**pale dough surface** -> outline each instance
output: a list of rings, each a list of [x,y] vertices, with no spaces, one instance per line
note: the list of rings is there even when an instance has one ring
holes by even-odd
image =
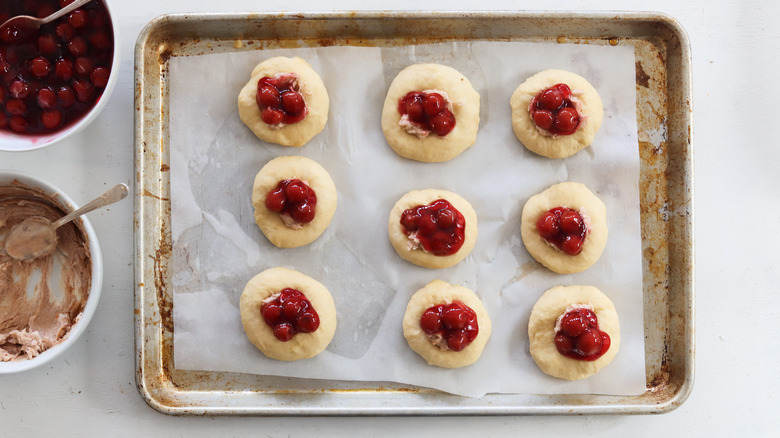
[[[414,64],[399,72],[392,82],[388,90],[382,112],[382,129],[388,143],[395,152],[406,158],[424,162],[440,162],[452,159],[474,144],[476,140],[479,122],[480,97],[467,78],[451,67],[437,64]],[[441,90],[447,93],[453,106],[453,112],[456,121],[454,129],[443,138],[433,133],[424,138],[420,138],[405,131],[399,124],[402,115],[397,110],[399,100],[410,91],[424,91],[427,90]]]
[[[301,147],[324,129],[328,118],[329,102],[329,97],[323,82],[320,77],[305,60],[298,58],[274,57],[266,60],[256,66],[253,70],[249,81],[241,90],[238,97],[238,104],[239,116],[243,123],[261,140],[285,146]],[[261,112],[256,100],[257,86],[259,80],[266,76],[272,77],[280,73],[295,73],[298,77],[301,93],[308,109],[306,117],[300,122],[278,128],[272,128],[261,119]]]
[[[562,70],[549,69],[538,73],[529,78],[516,89],[511,97],[510,102],[512,113],[512,126],[517,137],[526,148],[535,153],[550,158],[564,158],[572,155],[591,144],[602,123],[603,115],[603,107],[601,99],[594,87],[584,78],[576,74]],[[538,131],[529,111],[529,105],[538,92],[558,83],[566,83],[582,104],[580,110],[581,114],[587,117],[586,122],[574,134],[562,136],[545,136]]]
[[[250,341],[268,357],[279,360],[290,361],[309,358],[318,354],[326,348],[334,336],[337,324],[335,304],[331,295],[324,285],[304,274],[284,267],[275,267],[262,272],[251,279],[247,284],[240,298],[240,311],[243,328]],[[282,342],[275,337],[272,329],[265,321],[260,312],[263,300],[285,288],[296,289],[304,294],[320,317],[320,326],[313,333],[297,333],[290,341]]]
[[[447,368],[458,368],[472,364],[478,360],[490,336],[492,329],[492,325],[486,310],[477,295],[468,288],[458,285],[453,285],[440,280],[434,280],[413,295],[408,303],[403,320],[403,333],[410,347],[431,365]],[[473,342],[460,351],[443,350],[431,343],[426,334],[420,327],[420,319],[425,310],[433,306],[441,304],[448,304],[456,300],[460,301],[476,312],[479,331]]]
[[[401,197],[391,210],[388,221],[388,233],[390,242],[398,254],[404,259],[419,266],[436,269],[450,267],[460,262],[471,252],[476,242],[478,231],[476,213],[470,203],[460,196],[450,191],[438,189],[412,190]],[[455,254],[444,256],[439,256],[426,252],[421,248],[409,249],[409,239],[400,222],[401,216],[405,210],[422,205],[427,205],[439,199],[445,199],[462,214],[465,220],[464,241],[460,249]]]
[[[528,330],[530,345],[530,353],[541,370],[548,375],[568,380],[579,380],[593,375],[612,362],[619,350],[620,344],[620,327],[616,309],[610,299],[594,286],[557,286],[546,291],[533,307],[529,322]],[[594,361],[583,361],[569,358],[559,353],[554,343],[556,319],[572,304],[591,304],[598,319],[599,329],[611,337],[611,346],[605,354]]]
[[[524,206],[521,218],[521,234],[525,247],[534,258],[549,269],[557,273],[566,274],[584,271],[595,263],[600,257],[606,245],[608,234],[606,218],[606,207],[602,201],[582,184],[573,182],[565,182],[554,185],[542,192],[531,197]],[[591,229],[586,237],[580,253],[576,255],[570,255],[563,252],[540,236],[536,227],[537,222],[542,214],[555,207],[566,207],[586,213],[590,220]]]
[[[326,170],[315,161],[305,157],[297,156],[282,156],[269,161],[256,175],[253,186],[252,201],[254,208],[255,222],[266,237],[276,246],[282,248],[292,248],[301,246],[311,243],[323,233],[330,223],[335,212],[337,203],[337,192],[335,184]],[[314,219],[300,228],[294,229],[285,225],[280,214],[267,209],[265,205],[265,200],[268,193],[277,187],[280,181],[295,178],[299,179],[305,182],[314,190],[317,197],[317,201]]]

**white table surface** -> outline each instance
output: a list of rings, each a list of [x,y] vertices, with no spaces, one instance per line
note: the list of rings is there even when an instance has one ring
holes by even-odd
[[[780,48],[780,2],[770,0],[652,1],[566,0],[545,3],[502,0],[397,1],[355,0],[264,2],[253,0],[221,0],[217,2],[182,0],[114,0],[111,7],[118,18],[121,41],[121,67],[118,85],[102,115],[75,138],[51,148],[23,153],[0,152],[0,166],[43,176],[66,191],[77,203],[84,203],[116,182],[133,183],[133,49],[138,33],[149,20],[166,13],[203,12],[362,10],[537,10],[554,5],[557,9],[580,11],[620,10],[665,12],[678,20],[689,33],[692,48],[694,105],[696,265],[696,380],[691,397],[677,410],[663,415],[641,416],[409,418],[310,418],[176,417],[159,414],[144,403],[134,384],[132,202],[128,200],[102,211],[89,214],[104,252],[105,276],[100,304],[88,331],[66,355],[41,368],[21,374],[0,376],[0,436],[225,436],[306,437],[314,436],[379,437],[446,435],[451,437],[556,436],[564,433],[582,436],[655,436],[671,434],[693,436],[774,436],[780,379],[777,370],[780,351],[774,339],[778,334],[777,286],[780,281],[780,239],[774,227],[780,226],[780,147],[777,143],[777,122],[760,112],[780,101],[777,77]]]

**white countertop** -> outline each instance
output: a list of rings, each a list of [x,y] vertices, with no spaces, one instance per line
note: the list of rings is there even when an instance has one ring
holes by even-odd
[[[380,437],[444,435],[456,437],[509,436],[547,436],[573,432],[583,436],[655,436],[666,434],[701,436],[771,436],[780,384],[776,363],[780,362],[780,350],[773,342],[778,328],[777,285],[780,281],[780,235],[772,227],[780,226],[780,171],[780,149],[773,138],[776,123],[760,112],[780,100],[777,79],[780,32],[775,21],[780,15],[780,3],[770,0],[689,2],[658,0],[654,2],[593,0],[586,2],[562,0],[555,9],[579,11],[620,10],[664,12],[679,21],[689,34],[693,63],[695,177],[696,319],[696,379],[691,397],[675,412],[651,416],[375,418],[313,418],[177,417],[160,414],[145,404],[135,387],[133,300],[133,203],[129,200],[90,215],[103,249],[105,276],[100,304],[88,331],[69,352],[46,366],[21,374],[0,376],[0,424],[4,436],[106,435],[129,436],[307,436]],[[84,203],[116,182],[134,183],[133,82],[133,49],[140,30],[152,19],[165,13],[210,12],[361,10],[540,10],[539,4],[498,0],[479,2],[461,0],[420,2],[405,0],[389,2],[355,0],[264,2],[253,0],[190,1],[180,0],[112,1],[113,13],[119,17],[122,55],[119,82],[104,113],[75,138],[51,148],[23,153],[0,152],[0,166],[41,176],[65,190],[77,203]]]

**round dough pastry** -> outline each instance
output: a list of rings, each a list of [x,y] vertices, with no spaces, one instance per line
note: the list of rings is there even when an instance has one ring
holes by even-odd
[[[284,146],[301,147],[324,129],[328,118],[329,102],[327,91],[320,77],[305,60],[299,58],[273,57],[257,65],[253,70],[249,81],[240,92],[238,98],[238,104],[239,116],[243,123],[252,130],[255,135],[262,140]],[[298,77],[300,92],[306,104],[308,111],[304,119],[297,123],[276,128],[268,125],[261,119],[261,112],[256,100],[258,81],[264,77],[272,77],[281,73],[295,73]]]
[[[566,380],[578,380],[591,376],[612,362],[620,348],[620,330],[618,316],[614,306],[610,299],[595,287],[589,286],[557,286],[545,292],[534,305],[530,318],[528,330],[531,354],[540,369],[546,374]],[[569,358],[559,353],[554,343],[556,321],[558,317],[565,313],[567,307],[574,304],[590,304],[598,319],[599,329],[611,337],[611,346],[604,355],[593,361],[584,361]]]
[[[564,158],[572,155],[591,144],[602,123],[603,115],[603,108],[601,99],[594,87],[584,78],[573,73],[562,70],[549,69],[536,74],[529,78],[516,89],[511,97],[510,102],[512,113],[512,126],[517,137],[527,149],[537,154],[550,158]],[[554,136],[540,132],[530,115],[529,107],[534,97],[542,90],[559,83],[566,83],[571,89],[574,97],[578,99],[581,104],[579,111],[581,116],[585,117],[585,122],[572,135]]]
[[[474,292],[463,286],[450,284],[440,280],[434,280],[413,295],[408,303],[403,320],[403,333],[410,347],[431,365],[447,368],[458,368],[472,364],[478,360],[490,336],[492,329],[491,321],[481,301]],[[460,351],[439,348],[430,341],[427,334],[420,328],[420,319],[425,310],[433,306],[441,304],[448,304],[458,299],[469,307],[476,313],[479,332],[473,342]]]
[[[318,354],[328,346],[335,333],[337,322],[335,305],[331,295],[324,285],[310,277],[297,271],[282,267],[275,267],[262,272],[253,277],[247,284],[240,298],[240,311],[243,328],[250,341],[268,357],[279,360],[288,361],[310,358]],[[289,287],[302,292],[311,303],[320,317],[320,325],[314,332],[308,333],[299,332],[286,342],[282,342],[275,337],[272,328],[265,322],[259,310],[265,299]]]
[[[252,201],[256,223],[267,238],[276,246],[282,248],[291,248],[298,247],[311,243],[323,233],[330,223],[335,212],[337,203],[337,193],[335,185],[327,171],[316,162],[308,158],[299,156],[282,156],[269,161],[256,175],[253,186]],[[265,204],[265,199],[269,192],[276,188],[279,182],[288,179],[301,179],[315,191],[317,197],[316,212],[314,219],[298,228],[292,228],[287,226],[282,219],[281,215],[268,209]]]
[[[608,234],[606,218],[606,207],[602,201],[582,184],[573,182],[564,182],[553,186],[529,199],[524,206],[521,218],[521,234],[525,247],[534,258],[549,269],[557,273],[566,274],[581,272],[593,265],[600,257],[605,247]],[[567,207],[578,211],[590,226],[590,230],[585,239],[580,253],[576,255],[567,254],[548,242],[538,234],[536,225],[541,215],[555,207]]]
[[[396,76],[389,87],[382,112],[382,127],[386,140],[395,152],[406,158],[424,162],[440,162],[450,160],[475,143],[479,124],[479,115],[480,97],[466,77],[452,67],[436,64],[416,64],[407,67]],[[454,129],[443,138],[433,133],[423,138],[409,133],[400,126],[401,115],[398,110],[398,102],[410,91],[445,91],[452,104],[452,111],[456,120]]]
[[[388,221],[388,233],[390,242],[398,254],[404,259],[419,266],[435,269],[450,267],[460,262],[471,252],[476,242],[478,233],[476,213],[470,203],[460,196],[450,191],[437,189],[427,189],[423,190],[414,190],[407,193],[400,198],[391,210]],[[419,247],[413,247],[401,223],[401,216],[405,210],[422,205],[427,205],[439,199],[445,199],[462,214],[465,220],[464,242],[460,249],[454,254],[443,256],[438,256],[428,252]]]

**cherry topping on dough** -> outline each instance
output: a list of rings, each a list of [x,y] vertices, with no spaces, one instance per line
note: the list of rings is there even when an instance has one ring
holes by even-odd
[[[572,100],[572,93],[570,88],[565,84],[559,83],[548,88],[541,90],[531,102],[529,109],[532,118],[537,127],[546,131],[553,135],[571,135],[578,129],[582,122],[582,118]]]
[[[592,361],[597,359],[607,352],[611,344],[611,339],[609,335],[599,329],[598,320],[594,312],[586,308],[576,308],[561,316],[557,325],[561,328],[555,334],[554,342],[557,349],[562,355],[577,360]]]
[[[317,198],[315,191],[303,181],[299,179],[288,179],[279,182],[276,188],[268,193],[265,200],[266,207],[270,210],[292,219],[295,223],[302,224],[310,222],[315,218]]]
[[[265,321],[272,329],[275,337],[283,342],[289,341],[296,333],[310,333],[316,331],[320,323],[318,314],[310,302],[302,292],[291,288],[285,288],[261,305],[260,311]]]
[[[556,207],[542,214],[536,224],[539,235],[548,242],[552,244],[565,253],[571,255],[576,255],[580,253],[589,230],[586,221],[580,213],[570,208],[562,207]]]
[[[411,91],[398,101],[398,110],[401,115],[407,115],[410,122],[428,132],[433,132],[442,137],[446,136],[455,126],[455,118],[453,114],[447,107],[447,103],[444,97],[438,93],[427,93],[419,91]]]
[[[114,44],[110,18],[103,1],[93,1],[63,17],[37,29],[3,28],[0,32],[0,98],[0,119],[8,122],[0,125],[0,129],[28,135],[49,134],[70,126],[79,120],[95,106],[107,85],[112,61]],[[0,16],[2,20],[17,15],[45,16],[61,8],[63,3],[71,3],[65,0],[0,1]],[[69,89],[64,99],[58,99],[57,92],[64,88]],[[10,104],[6,99],[13,99],[18,102]],[[92,74],[96,69],[100,69],[98,74]]]
[[[418,241],[423,250],[438,256],[445,256],[454,254],[463,246],[465,235],[465,217],[451,204],[447,200],[439,199],[427,205],[421,205],[404,211],[400,221],[407,235],[413,240]]]
[[[307,113],[307,108],[303,96],[300,92],[300,88],[297,75],[293,73],[286,73],[270,77],[263,77],[258,82],[256,100],[261,112],[261,118],[266,124],[274,126],[282,124],[287,125],[297,123],[304,119]]]
[[[476,313],[469,307],[460,301],[456,300],[449,304],[441,304],[430,307],[423,312],[420,321],[420,327],[438,346],[455,351],[461,351],[477,337],[479,330]]]

